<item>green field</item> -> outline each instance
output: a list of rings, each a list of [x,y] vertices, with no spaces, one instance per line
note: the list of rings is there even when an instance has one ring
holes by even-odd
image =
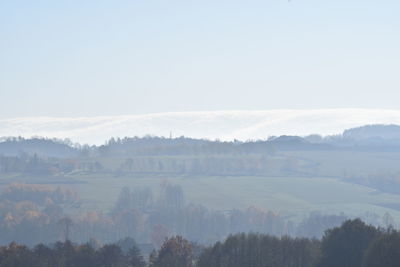
[[[384,205],[395,205],[400,202],[400,195],[382,193],[367,187],[344,182],[337,179],[327,178],[262,177],[150,177],[139,178],[133,177],[90,176],[80,176],[74,178],[86,183],[73,185],[80,193],[83,204],[83,208],[107,211],[115,202],[122,187],[127,186],[132,189],[136,187],[151,187],[156,193],[163,181],[180,185],[184,191],[187,203],[200,204],[215,210],[244,209],[251,206],[255,206],[278,212],[285,216],[294,216],[298,218],[313,211],[318,211],[328,214],[338,214],[342,212],[349,215],[358,216],[370,212],[382,215],[387,211],[396,218],[400,219],[400,212],[394,209],[385,208]]]

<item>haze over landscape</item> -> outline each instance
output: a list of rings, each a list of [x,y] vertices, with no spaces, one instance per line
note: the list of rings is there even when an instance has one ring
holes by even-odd
[[[134,0],[41,1],[13,0],[0,3],[0,267],[400,267],[400,96],[400,2],[392,0],[247,0],[190,1]]]

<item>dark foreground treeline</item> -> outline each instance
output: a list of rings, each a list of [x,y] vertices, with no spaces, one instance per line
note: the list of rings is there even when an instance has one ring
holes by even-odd
[[[60,266],[83,266],[88,267],[93,266],[174,267],[314,267],[400,267],[400,232],[390,229],[384,230],[365,224],[360,219],[345,221],[341,226],[328,230],[321,240],[303,238],[277,237],[259,234],[239,234],[230,236],[223,242],[218,242],[209,248],[200,248],[179,236],[166,239],[158,251],[151,253],[146,263],[134,243],[127,247],[125,242],[98,247],[92,243],[81,245],[75,245],[68,241],[60,242],[50,246],[40,245],[30,248],[13,243],[4,247],[0,247],[0,266]]]
[[[231,236],[222,243],[217,243],[213,246],[204,250],[200,256],[197,265],[199,267],[242,267],[246,266],[263,267],[380,267],[391,267],[400,266],[400,232],[395,231],[390,229],[386,230],[376,228],[365,224],[360,219],[345,221],[342,226],[327,230],[322,240],[309,239],[305,238],[294,238],[285,237],[279,238],[266,235],[250,234],[247,235],[243,234]]]
[[[126,252],[117,244],[112,244],[103,246],[97,249],[91,244],[76,245],[68,241],[65,242],[58,242],[50,246],[40,244],[31,249],[25,246],[12,243],[5,247],[0,247],[0,266],[15,267],[23,267],[27,266],[36,267],[61,267],[72,266],[81,267],[120,266],[125,266],[142,267],[147,266],[137,247],[133,246]]]

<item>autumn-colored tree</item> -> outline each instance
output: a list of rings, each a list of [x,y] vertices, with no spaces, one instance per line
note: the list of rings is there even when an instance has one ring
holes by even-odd
[[[158,252],[157,256],[152,264],[152,267],[190,267],[194,266],[193,261],[193,256],[192,247],[188,241],[184,239],[180,236],[176,236],[165,240],[165,241],[161,248]]]

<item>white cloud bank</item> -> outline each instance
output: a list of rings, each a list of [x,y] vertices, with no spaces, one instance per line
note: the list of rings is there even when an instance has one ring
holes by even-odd
[[[348,128],[370,124],[400,124],[400,110],[362,109],[316,109],[312,110],[276,110],[254,111],[226,111],[204,112],[176,112],[139,115],[88,117],[67,118],[55,117],[29,117],[0,119],[0,136],[22,136],[26,137],[39,136],[62,138],[68,138],[75,142],[93,144],[101,144],[111,137],[142,136],[147,134],[161,136],[169,136],[171,131],[174,137],[183,135],[189,137],[228,140],[237,139],[241,140],[258,139],[265,139],[269,136],[276,135],[305,135],[317,133],[323,135],[337,134]]]

